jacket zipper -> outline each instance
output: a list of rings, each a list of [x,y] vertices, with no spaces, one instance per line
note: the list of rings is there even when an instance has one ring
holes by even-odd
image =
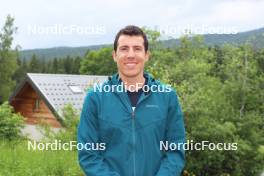
[[[123,102],[123,104],[129,107],[130,107],[131,116],[132,126],[132,138],[133,152],[132,150],[133,154],[133,176],[136,176],[136,160],[135,156],[136,158],[135,151],[136,145],[135,128],[135,114],[136,106],[137,108],[139,104],[149,96],[149,93],[148,95],[143,97],[141,95],[140,98],[137,103],[135,108],[133,109],[134,108],[130,105],[129,100],[127,95],[125,96],[120,97],[119,95],[120,99],[121,98],[121,102]],[[125,99],[125,103],[122,99],[123,98]]]
[[[133,176],[136,176],[136,163],[135,159],[136,161],[135,156],[136,156],[135,153],[136,144],[135,133],[135,113],[137,106],[138,108],[139,103],[140,103],[148,97],[150,95],[148,95],[144,97],[139,99],[137,103],[135,108],[131,107],[132,111],[131,113],[132,121],[132,135],[133,151]]]
[[[133,152],[132,150],[133,164],[132,162],[133,166],[133,176],[136,176],[136,172],[135,151],[136,144],[134,143],[136,143],[135,134],[135,110],[136,108],[133,109],[133,108],[130,103],[128,98],[127,94],[123,94],[124,93],[120,94],[117,94],[117,95],[120,99],[120,100],[124,105],[124,106],[128,108],[130,113],[131,113],[131,120],[132,136],[132,144]]]
[[[133,175],[136,176],[136,169],[135,154],[136,143],[135,140],[136,142],[135,137],[135,109],[136,108],[132,109],[132,136],[133,150]]]

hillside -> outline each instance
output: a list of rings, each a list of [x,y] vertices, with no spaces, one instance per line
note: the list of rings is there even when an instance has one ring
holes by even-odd
[[[36,49],[24,50],[20,51],[20,57],[21,59],[25,58],[26,60],[31,58],[33,54],[34,54],[40,58],[47,59],[52,59],[56,57],[59,58],[63,58],[67,56],[75,57],[78,56],[84,56],[87,51],[90,50],[96,50],[108,45],[94,45],[92,46],[74,47],[57,47],[40,49]]]
[[[205,43],[210,46],[228,44],[239,45],[247,43],[251,43],[254,47],[259,48],[264,48],[264,28],[260,28],[260,29],[237,33],[238,34],[207,34],[203,35]],[[62,58],[68,56],[68,55],[72,57],[80,56],[84,56],[88,49],[89,50],[94,50],[110,45],[92,45],[94,46],[72,47],[58,47],[42,49],[22,50],[20,53],[21,58],[29,59],[34,54],[41,58],[50,59],[55,58],[53,57]],[[165,47],[171,47],[179,44],[180,40],[178,39],[172,39],[163,41],[162,42]]]
[[[241,45],[246,43],[250,43],[251,44],[255,47],[258,48],[264,48],[264,28],[260,28],[260,29],[253,30],[244,32],[242,32],[235,34],[208,34],[202,35],[204,38],[205,43],[209,46],[218,45],[230,44],[235,45]],[[171,47],[179,44],[181,40],[177,39],[171,39],[161,42],[163,43],[165,47]]]

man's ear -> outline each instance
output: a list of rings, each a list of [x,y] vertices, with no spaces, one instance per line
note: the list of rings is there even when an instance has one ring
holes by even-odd
[[[150,58],[151,54],[149,50],[148,50],[145,55],[145,62],[147,62]]]
[[[114,62],[117,62],[116,55],[116,53],[114,49],[112,52],[112,55]]]

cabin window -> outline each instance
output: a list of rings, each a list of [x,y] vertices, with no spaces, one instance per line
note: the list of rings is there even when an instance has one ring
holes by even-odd
[[[34,106],[33,111],[36,112],[40,111],[40,99],[36,99],[35,102]]]

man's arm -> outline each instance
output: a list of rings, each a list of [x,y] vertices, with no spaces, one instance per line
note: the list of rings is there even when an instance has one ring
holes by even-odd
[[[170,97],[170,98],[167,127],[166,137],[166,141],[170,143],[174,143],[178,144],[181,143],[185,143],[185,130],[184,126],[183,115],[178,100],[176,93],[176,92],[172,91]],[[164,158],[161,163],[161,165],[158,172],[156,176],[180,176],[181,173],[185,163],[185,160],[184,151],[182,147],[179,149],[166,151],[165,157]]]
[[[98,131],[98,124],[97,117],[98,119],[97,113],[98,113],[96,104],[95,97],[92,96],[92,93],[88,93],[85,99],[78,129],[78,143],[82,143],[83,145],[87,143],[97,143],[99,142]],[[119,174],[111,169],[104,160],[102,156],[99,153],[99,151],[82,149],[78,151],[79,161],[81,167],[87,176],[119,176]]]

